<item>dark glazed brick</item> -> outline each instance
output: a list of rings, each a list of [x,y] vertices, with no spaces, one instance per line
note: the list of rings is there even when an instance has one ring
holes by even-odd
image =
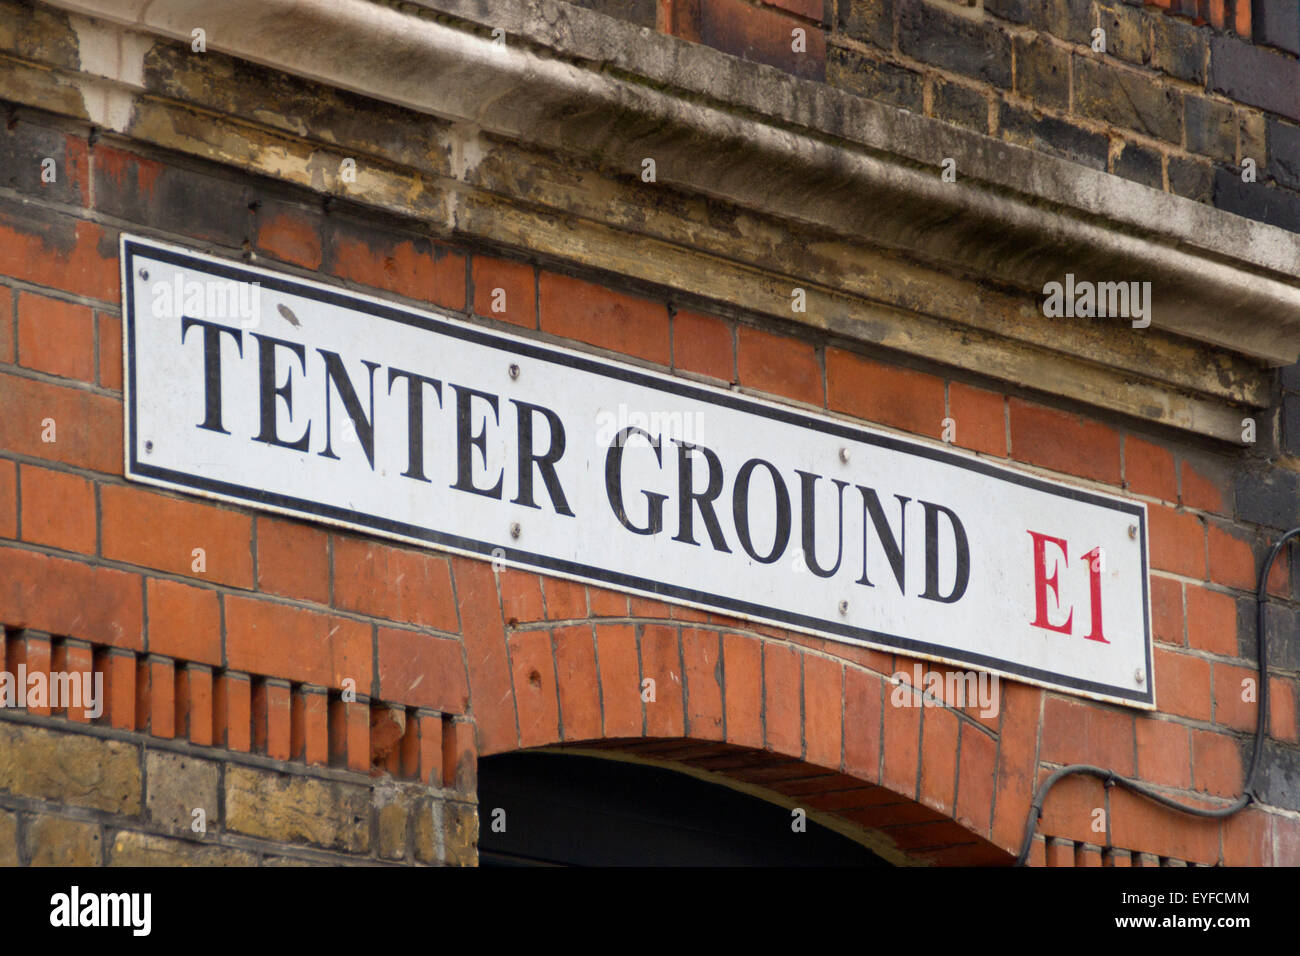
[[[1000,105],[999,122],[1002,137],[1010,142],[1051,153],[1103,171],[1107,169],[1108,137],[1075,126],[1066,121],[1020,108],[1003,101]]]
[[[1210,40],[1210,87],[1236,100],[1300,122],[1300,60],[1275,50],[1255,46],[1233,38],[1216,36]]]
[[[1066,49],[1056,46],[1044,36],[1038,35],[1033,37],[1017,36],[1014,41],[1016,64],[1015,89],[1040,106],[1066,110],[1069,104],[1069,53]]]
[[[1236,120],[1232,106],[1199,96],[1189,95],[1184,98],[1187,150],[1230,164],[1235,161],[1237,132]]]
[[[656,24],[657,0],[567,0],[578,6],[641,26],[653,29]]]
[[[894,0],[840,0],[838,11],[838,29],[851,38],[865,42],[885,50],[893,50],[894,22]]]
[[[1174,194],[1205,203],[1211,203],[1213,186],[1213,167],[1208,163],[1186,159],[1170,155],[1168,159],[1168,175],[1170,191]]]
[[[1288,393],[1283,397],[1283,422],[1284,450],[1291,455],[1300,456],[1300,394]]]
[[[1281,369],[1281,384],[1284,389],[1295,391],[1300,391],[1300,363],[1285,367]]]
[[[833,46],[828,53],[827,80],[831,85],[863,97],[884,102],[919,113],[922,109],[923,97],[923,80],[919,73],[888,63],[874,61],[853,51]]]
[[[988,13],[1017,24],[1027,25],[1071,42],[1087,44],[1091,42],[1091,31],[1096,24],[1091,0],[985,0],[984,9]]]
[[[172,163],[160,164],[108,147],[94,149],[94,184],[95,208],[103,213],[133,222],[231,246],[239,246],[248,238],[252,223],[252,190],[239,182],[200,173]]]
[[[85,140],[72,139],[83,151],[81,157],[68,151],[69,134],[19,119],[11,130],[0,122],[0,186],[47,201],[81,205],[82,198],[76,184],[86,176]],[[54,159],[55,182],[42,182],[42,162],[47,158]]]
[[[1300,55],[1300,5],[1294,0],[1253,0],[1254,20],[1252,40],[1256,43],[1277,47],[1296,55]]]
[[[1267,126],[1268,147],[1268,173],[1278,184],[1293,190],[1300,190],[1300,127],[1270,119]]]
[[[1002,87],[1009,87],[1011,82],[1011,47],[1009,37],[987,20],[962,17],[941,8],[931,6],[922,0],[901,0],[898,41],[901,52],[924,62]]]
[[[1153,188],[1163,190],[1163,178],[1161,154],[1154,150],[1135,143],[1124,143],[1121,152],[1114,162],[1113,174]]]
[[[1271,187],[1259,182],[1253,183],[1242,182],[1239,171],[1218,169],[1215,174],[1214,189],[1214,205],[1219,208],[1252,219],[1278,226],[1293,232],[1300,232],[1300,195]]]
[[[1170,75],[1202,86],[1205,81],[1205,65],[1208,47],[1205,30],[1196,28],[1183,21],[1167,16],[1152,16],[1153,38],[1151,65]]]
[[[1106,53],[1136,64],[1147,65],[1152,57],[1150,19],[1140,11],[1115,3],[1097,6],[1099,25],[1106,33]]]
[[[977,90],[940,80],[935,81],[933,105],[936,118],[986,134],[989,128],[988,115],[989,117],[988,99]]]
[[[1293,811],[1300,810],[1300,748],[1266,738],[1260,758],[1255,792],[1259,802]]]
[[[1075,85],[1074,108],[1076,112],[1178,144],[1182,142],[1182,131],[1180,95],[1149,76],[1116,66],[1113,62],[1090,55],[1075,55],[1074,78]]]
[[[1288,529],[1300,524],[1300,474],[1277,468],[1264,473],[1245,473],[1238,479],[1235,492],[1235,504],[1237,515],[1244,520],[1281,529]]]

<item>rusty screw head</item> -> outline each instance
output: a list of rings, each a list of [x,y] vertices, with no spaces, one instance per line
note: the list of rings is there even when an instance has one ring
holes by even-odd
[[[513,363],[509,365],[508,371],[509,377],[513,380],[519,379],[520,369],[518,365]]]
[[[521,527],[518,521],[510,524],[509,530],[511,537],[515,539],[519,538],[521,534]]]

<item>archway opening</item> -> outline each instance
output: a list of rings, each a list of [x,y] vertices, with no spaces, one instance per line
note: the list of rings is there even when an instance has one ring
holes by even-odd
[[[807,817],[761,798],[663,767],[550,751],[509,753],[480,759],[478,770],[480,864],[487,866],[569,865],[726,866],[886,866],[891,865],[865,847]]]

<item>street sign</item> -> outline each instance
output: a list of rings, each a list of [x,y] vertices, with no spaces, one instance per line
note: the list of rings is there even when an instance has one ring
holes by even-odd
[[[988,671],[1081,695],[1153,709],[1145,504],[993,463],[970,454],[467,322],[260,268],[123,235],[126,476],[132,480],[458,553],[822,636]]]

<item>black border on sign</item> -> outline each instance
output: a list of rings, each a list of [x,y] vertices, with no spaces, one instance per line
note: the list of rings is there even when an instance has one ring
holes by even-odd
[[[665,599],[723,611],[851,643],[912,653],[957,664],[967,664],[1039,684],[1154,708],[1154,679],[1150,625],[1146,505],[1115,499],[1072,486],[1058,484],[974,458],[829,419],[825,419],[605,360],[571,353],[531,341],[517,339],[458,321],[375,301],[283,274],[193,253],[125,234],[121,236],[125,381],[127,392],[126,475],[198,490],[217,497],[320,518],[328,522],[488,558],[501,549],[508,564],[547,571]],[[148,465],[138,459],[136,430],[134,258],[138,252],[152,259],[238,281],[255,281],[268,288],[511,353],[737,410],[794,426],[947,464],[1020,486],[1128,514],[1138,520],[1142,580],[1143,629],[1147,679],[1141,691],[1076,678],[973,653],[631,575],[382,518],[363,513]]]

